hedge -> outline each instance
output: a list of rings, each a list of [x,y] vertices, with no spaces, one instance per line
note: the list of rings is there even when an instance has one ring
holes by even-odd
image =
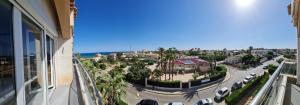
[[[191,86],[198,86],[202,84],[205,84],[206,83],[215,81],[225,77],[226,76],[227,68],[223,66],[218,66],[217,65],[216,70],[212,71],[217,73],[215,73],[208,78],[203,78],[195,80],[191,80]],[[209,79],[211,80],[203,83],[202,80],[207,80],[205,79]]]
[[[145,86],[145,80],[144,79],[138,80],[134,80],[130,78],[126,75],[125,76],[125,80],[128,82],[141,85],[144,86]]]
[[[225,98],[225,103],[226,101],[227,105],[234,105],[246,95],[249,90],[253,88],[259,83],[263,76],[259,76],[253,80],[244,86],[244,87],[232,92],[229,96]]]
[[[265,72],[264,73],[264,74],[261,80],[261,82],[260,80],[257,86],[252,94],[252,96],[255,96],[259,91],[265,84],[269,79],[269,73]]]
[[[149,85],[162,87],[173,88],[180,88],[180,81],[179,80],[173,81],[166,81],[152,80],[147,80],[147,84]]]

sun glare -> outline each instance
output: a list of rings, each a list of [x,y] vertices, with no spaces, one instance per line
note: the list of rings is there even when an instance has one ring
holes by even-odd
[[[240,6],[238,7],[244,7],[242,8],[247,7],[251,6],[252,3],[253,5],[254,0],[235,0],[236,5]]]

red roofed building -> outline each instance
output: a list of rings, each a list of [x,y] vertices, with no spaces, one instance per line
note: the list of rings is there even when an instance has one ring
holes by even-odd
[[[199,70],[203,72],[207,72],[209,69],[209,62],[206,61],[202,59],[198,58],[179,58],[181,59],[177,59],[174,63],[175,67],[173,68],[176,70],[184,70],[186,72],[193,72],[195,70]]]

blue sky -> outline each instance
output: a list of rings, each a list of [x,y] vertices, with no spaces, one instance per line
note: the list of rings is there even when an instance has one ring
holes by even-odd
[[[240,49],[250,47],[248,46],[271,48],[296,48],[296,31],[291,23],[291,19],[287,12],[287,6],[291,0],[255,0],[249,5],[244,7],[237,5],[236,0],[77,0],[76,3],[78,10],[78,16],[76,17],[75,28],[74,48],[75,52],[89,52],[112,51],[124,51],[129,50],[129,45],[134,50],[140,50],[144,49],[153,50],[159,47],[175,47],[179,49],[187,49],[196,47],[203,49]]]

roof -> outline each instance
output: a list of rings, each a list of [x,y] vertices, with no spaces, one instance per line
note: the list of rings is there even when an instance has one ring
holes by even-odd
[[[202,59],[196,58],[189,58],[185,59],[177,59],[175,62],[175,64],[183,64],[187,65],[196,64],[204,63],[208,63],[208,62]]]

